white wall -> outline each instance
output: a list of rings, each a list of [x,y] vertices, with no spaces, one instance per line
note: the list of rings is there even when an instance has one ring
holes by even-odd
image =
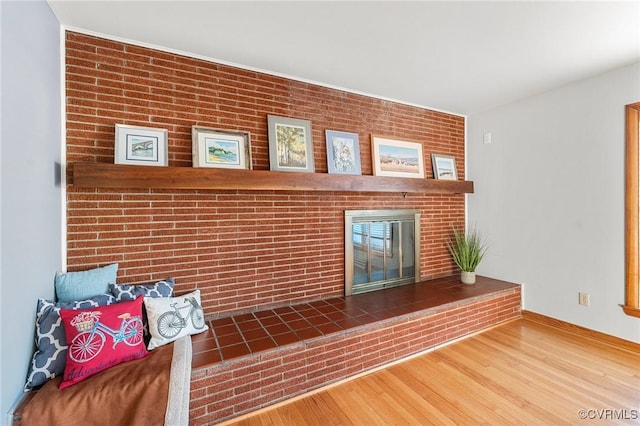
[[[477,270],[480,274],[524,284],[525,309],[625,339],[640,342],[640,320],[624,315],[619,306],[624,300],[624,105],[640,101],[640,64],[635,64],[537,96],[493,110],[468,117],[467,152],[468,179],[475,181],[475,194],[468,196],[468,220],[479,227],[490,243],[489,254]],[[578,292],[590,292],[591,304],[588,308],[578,305]],[[492,144],[483,144],[484,132],[491,132]]]
[[[1,42],[0,177],[0,306],[1,412],[4,417],[21,393],[33,347],[35,309],[38,296],[52,298],[54,273],[61,268],[62,256],[61,215],[62,197],[57,166],[61,163],[60,40],[59,24],[45,1],[14,2],[0,1]]]

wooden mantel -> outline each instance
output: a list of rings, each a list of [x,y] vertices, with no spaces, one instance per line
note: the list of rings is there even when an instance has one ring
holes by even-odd
[[[139,166],[89,162],[74,162],[73,166],[73,185],[77,187],[116,188],[206,189],[239,190],[280,190],[358,192],[390,192],[440,194],[474,193],[473,181],[458,181],[370,176],[316,173],[283,172],[259,170],[236,170],[205,168]]]

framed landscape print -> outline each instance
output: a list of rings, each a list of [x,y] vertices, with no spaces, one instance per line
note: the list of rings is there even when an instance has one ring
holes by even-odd
[[[432,154],[432,161],[434,177],[435,179],[448,180],[457,180],[457,174],[455,160],[454,156],[436,154]]]
[[[311,122],[307,120],[295,119],[268,115],[268,129],[269,149],[270,169],[277,171],[314,172],[314,162],[313,147],[311,129]]]
[[[251,160],[250,135],[248,132],[236,131],[229,131],[202,127],[192,126],[192,149],[193,167],[214,168],[243,169],[252,169]]]
[[[338,174],[348,174],[361,175],[361,169],[358,134],[330,130],[326,130],[327,159],[328,165],[328,172]]]
[[[398,140],[380,136],[371,135],[372,145],[373,175],[378,176],[405,177],[410,178],[425,178],[422,143],[403,140]]]
[[[115,126],[115,147],[114,164],[121,164],[159,166],[167,166],[168,162],[167,143],[168,130],[164,129],[133,126],[117,124]]]

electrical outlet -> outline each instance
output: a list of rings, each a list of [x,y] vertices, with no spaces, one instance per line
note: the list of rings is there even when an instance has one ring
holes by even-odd
[[[492,142],[492,134],[489,132],[485,132],[483,135],[483,143],[486,144],[491,144]]]
[[[590,304],[590,297],[589,293],[585,293],[579,292],[579,304],[585,306],[589,306]]]

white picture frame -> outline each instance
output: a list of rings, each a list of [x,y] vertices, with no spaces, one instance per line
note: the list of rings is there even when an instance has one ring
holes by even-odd
[[[448,155],[436,154],[432,154],[432,164],[433,168],[434,178],[440,180],[458,180],[455,159],[455,157]]]
[[[115,127],[115,141],[114,164],[120,164],[154,166],[168,166],[168,131],[165,129],[116,124]]]
[[[381,176],[411,178],[419,178],[423,179],[425,177],[423,151],[423,145],[418,142],[406,140],[393,139],[385,136],[371,135],[373,176]]]

